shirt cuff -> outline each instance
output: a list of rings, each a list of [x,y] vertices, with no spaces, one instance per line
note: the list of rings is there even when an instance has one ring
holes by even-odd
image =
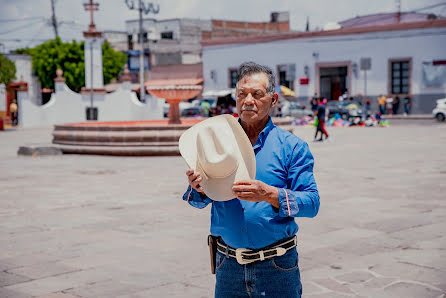
[[[193,190],[189,184],[189,186],[187,190],[184,194],[183,196],[183,200],[187,202],[194,207],[199,208],[203,208],[207,206],[212,200],[206,196],[201,194],[197,191],[194,188]]]
[[[279,194],[279,216],[284,217],[294,217],[298,214],[299,210],[295,195],[292,191],[282,188],[278,188]]]

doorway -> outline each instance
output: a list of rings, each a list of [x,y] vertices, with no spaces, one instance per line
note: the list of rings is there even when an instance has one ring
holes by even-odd
[[[334,67],[320,67],[319,71],[320,89],[319,93],[321,97],[325,97],[329,100],[338,100],[338,98],[348,90],[348,66],[338,66]]]

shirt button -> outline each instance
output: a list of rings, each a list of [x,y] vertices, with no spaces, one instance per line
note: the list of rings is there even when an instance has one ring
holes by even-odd
[[[241,230],[244,232],[246,232],[246,229],[244,228]]]

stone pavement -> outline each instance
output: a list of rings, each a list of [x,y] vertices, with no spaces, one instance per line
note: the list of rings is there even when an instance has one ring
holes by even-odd
[[[92,297],[212,297],[215,278],[210,273],[206,239],[209,229],[209,207],[203,210],[194,209],[180,199],[187,185],[184,173],[186,166],[181,157],[115,157],[70,155],[47,157],[16,157],[19,145],[47,145],[51,140],[51,127],[0,132],[0,297],[49,297],[53,298]],[[315,173],[321,196],[321,210],[315,219],[299,218],[299,250],[304,297],[446,297],[446,133],[446,124],[431,122],[427,124],[401,124],[388,128],[328,128],[333,140],[329,143],[311,143],[313,128],[296,128],[295,133],[308,141],[316,160]]]

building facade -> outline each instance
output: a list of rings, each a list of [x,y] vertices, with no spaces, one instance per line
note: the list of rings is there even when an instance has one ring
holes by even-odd
[[[284,85],[295,91],[299,99],[305,100],[314,95],[322,96],[335,101],[344,91],[363,100],[367,95],[375,104],[375,100],[380,94],[403,97],[408,95],[413,99],[412,113],[430,113],[435,105],[435,100],[446,97],[446,74],[443,70],[446,63],[446,19],[435,19],[426,21],[373,26],[345,28],[337,30],[280,34],[264,36],[203,41],[203,60],[204,92],[211,90],[223,90],[235,87],[236,80],[235,71],[242,62],[251,61],[270,66],[277,75],[277,84]]]
[[[270,22],[245,22],[225,20],[214,20],[192,19],[188,18],[159,20],[149,18],[143,19],[143,45],[146,56],[145,60],[146,70],[145,78],[149,79],[169,77],[169,73],[165,73],[171,66],[176,65],[181,68],[181,73],[191,72],[190,78],[195,78],[202,73],[202,52],[201,41],[224,38],[256,36],[290,32],[289,12],[273,12],[270,16]],[[129,69],[133,72],[139,71],[139,54],[140,48],[139,19],[126,21],[126,32],[104,31],[104,39],[109,42],[114,49],[128,53]],[[182,65],[195,65],[192,67],[182,67]],[[195,73],[191,73],[192,68],[196,69]],[[133,76],[136,81],[138,76]]]

